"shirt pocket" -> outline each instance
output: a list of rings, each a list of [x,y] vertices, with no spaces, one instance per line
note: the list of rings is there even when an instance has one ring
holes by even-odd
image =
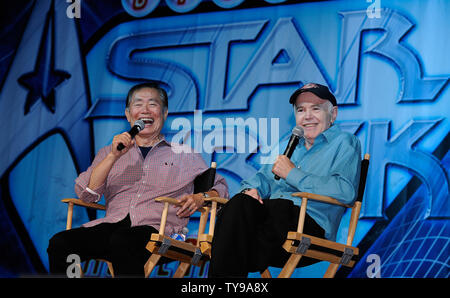
[[[149,169],[148,178],[148,183],[153,186],[159,188],[165,188],[163,189],[171,188],[175,186],[180,186],[183,180],[183,175],[182,175],[180,167],[172,162],[161,162],[161,163],[154,165]]]

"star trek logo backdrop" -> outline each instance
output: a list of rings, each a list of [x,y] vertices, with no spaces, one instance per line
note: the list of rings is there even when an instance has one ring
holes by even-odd
[[[288,137],[295,122],[288,99],[293,90],[308,82],[317,82],[329,86],[336,96],[339,108],[337,125],[359,137],[364,151],[371,154],[371,162],[360,220],[354,242],[363,254],[354,269],[337,271],[339,277],[449,277],[450,213],[449,202],[449,129],[450,93],[448,86],[450,63],[448,56],[450,27],[445,11],[449,11],[450,3],[434,1],[377,1],[370,7],[366,1],[325,1],[314,3],[297,3],[293,1],[261,1],[257,6],[245,1],[62,1],[38,0],[2,2],[1,9],[8,14],[1,20],[0,77],[0,109],[1,115],[0,174],[1,180],[0,221],[1,245],[7,253],[0,260],[0,276],[44,275],[48,268],[46,250],[50,236],[65,228],[66,208],[60,199],[75,196],[73,187],[76,176],[87,168],[98,150],[111,142],[113,135],[129,129],[124,114],[124,99],[129,88],[136,83],[149,80],[160,82],[169,93],[169,116],[163,131],[169,140],[184,128],[174,125],[182,118],[192,124],[182,139],[195,147],[194,136],[210,137],[212,127],[204,124],[213,119],[239,138],[251,137],[259,143],[262,139],[260,126],[254,130],[244,121],[245,129],[239,132],[226,125],[228,118],[276,119],[279,137]],[[258,145],[242,154],[233,147],[215,152],[202,152],[206,162],[217,160],[219,172],[228,180],[232,196],[236,191],[240,180],[255,173],[262,159]],[[295,271],[295,277],[320,277],[328,265],[320,263]],[[84,268],[87,276],[107,276],[105,265],[89,261]],[[74,227],[102,214],[92,214],[80,208],[75,211]],[[176,266],[167,263],[153,273],[153,277],[170,277]],[[345,214],[337,239],[344,242],[349,214]],[[207,267],[190,269],[188,276],[206,277]],[[195,218],[190,222],[188,238],[196,238]],[[379,261],[378,271],[369,274],[375,259]],[[279,268],[270,268],[275,277]]]

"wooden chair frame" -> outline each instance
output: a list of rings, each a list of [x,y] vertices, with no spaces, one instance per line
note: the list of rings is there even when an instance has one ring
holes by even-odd
[[[181,262],[173,276],[175,278],[183,278],[191,265],[202,266],[211,256],[211,246],[214,230],[217,209],[219,204],[224,204],[229,200],[218,197],[205,198],[205,202],[211,202],[211,206],[202,207],[197,210],[201,212],[197,241],[195,245],[190,243],[173,239],[171,237],[164,235],[164,231],[167,219],[168,208],[170,204],[180,206],[179,200],[167,197],[161,197],[154,200],[164,203],[164,208],[162,214],[159,234],[151,234],[151,238],[146,247],[152,254],[144,266],[145,276],[148,277],[156,266],[161,257],[166,257]],[[205,232],[209,214],[210,214],[209,229],[207,235]]]
[[[297,230],[296,232],[288,232],[287,238],[282,247],[291,254],[289,258],[278,277],[283,278],[289,278],[297,266],[302,256],[313,258],[322,261],[327,261],[331,263],[324,275],[325,278],[333,278],[335,275],[340,265],[349,267],[353,267],[359,254],[359,249],[352,246],[353,239],[355,234],[360,212],[362,199],[364,192],[370,155],[365,153],[364,159],[361,165],[361,175],[357,200],[351,205],[344,204],[333,198],[316,194],[303,192],[295,193],[292,195],[302,198],[300,213]],[[304,222],[308,200],[313,200],[344,207],[352,209],[346,244],[342,244],[337,242],[311,236],[303,233]],[[260,274],[265,278],[270,278],[272,277],[268,269]]]
[[[66,225],[66,230],[70,230],[72,227],[73,212],[74,208],[75,205],[79,206],[93,209],[98,210],[106,210],[106,207],[103,205],[95,203],[87,203],[81,200],[82,199],[72,198],[67,198],[60,200],[64,203],[68,204],[68,209]],[[107,263],[108,268],[112,277],[114,277],[114,273],[112,263],[106,260],[102,259],[98,259],[99,261],[103,261]],[[83,272],[80,266],[80,271],[82,276],[83,276]]]

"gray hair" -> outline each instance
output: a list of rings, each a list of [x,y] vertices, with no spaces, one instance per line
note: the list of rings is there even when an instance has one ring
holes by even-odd
[[[167,110],[168,108],[168,98],[167,93],[159,84],[152,82],[148,82],[144,83],[138,84],[134,86],[129,90],[126,100],[126,109],[129,110],[129,106],[135,93],[140,90],[146,88],[154,89],[157,90],[160,96],[160,100],[162,101],[163,105],[163,111]]]

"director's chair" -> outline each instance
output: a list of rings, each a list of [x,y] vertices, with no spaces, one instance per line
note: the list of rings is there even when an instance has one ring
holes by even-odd
[[[149,276],[162,257],[172,260],[180,262],[173,276],[175,278],[180,278],[184,276],[191,265],[199,266],[203,266],[205,262],[209,260],[211,255],[211,246],[215,223],[217,209],[219,205],[226,204],[228,200],[224,198],[216,197],[205,198],[204,201],[211,205],[202,207],[197,210],[201,212],[197,240],[195,244],[174,239],[164,234],[169,205],[182,206],[177,199],[168,197],[159,197],[154,200],[164,203],[164,208],[162,212],[159,234],[153,233],[146,247],[152,254],[144,266],[145,276]],[[210,168],[195,179],[194,184],[194,193],[204,192],[210,190],[214,184],[216,165],[214,161]],[[205,235],[205,229],[210,214],[209,227],[209,231]]]
[[[68,210],[66,224],[66,230],[70,230],[72,228],[72,224],[74,205],[89,208],[96,210],[101,210],[105,211],[106,207],[103,205],[95,203],[87,203],[81,200],[82,199],[72,198],[67,198],[60,200],[64,203],[68,204]],[[107,265],[110,273],[112,277],[114,277],[114,273],[112,263],[106,260],[102,259],[98,259],[98,261],[101,261],[106,262]],[[83,272],[81,267],[82,266],[78,265],[80,270],[81,276],[83,276]]]
[[[358,221],[365,188],[370,156],[369,154],[365,154],[364,158],[361,163],[361,170],[358,194],[357,198],[353,205],[343,204],[334,198],[305,192],[294,193],[293,196],[302,197],[297,232],[288,232],[287,238],[283,246],[286,251],[291,254],[289,258],[278,277],[283,278],[289,278],[297,266],[303,256],[315,259],[321,261],[327,261],[331,263],[324,275],[325,278],[333,278],[340,266],[354,267],[359,251],[357,247],[353,247],[352,244]],[[307,204],[308,200],[314,200],[351,209],[351,215],[346,244],[344,244],[304,234],[303,230]],[[268,278],[272,277],[268,269],[267,269],[261,273],[261,277]]]
[[[215,197],[205,198],[205,202],[211,203],[211,206],[200,207],[197,211],[201,212],[197,241],[195,245],[194,244],[173,239],[163,234],[167,219],[168,207],[170,203],[179,207],[179,203],[177,199],[164,197],[154,199],[165,204],[162,215],[160,230],[160,234],[152,234],[149,242],[146,247],[152,254],[144,267],[145,277],[148,277],[162,256],[166,257],[165,263],[169,259],[181,262],[176,271],[173,277],[183,277],[191,264],[199,266],[203,265],[205,261],[209,259],[217,209],[221,204],[225,204],[228,200],[224,198]],[[216,165],[214,161],[208,170],[198,176],[194,181],[194,193],[204,192],[209,190],[214,184]],[[95,203],[88,203],[76,198],[67,198],[60,200],[64,203],[68,204],[68,208],[66,226],[66,230],[72,229],[72,222],[74,206],[79,206],[99,210],[106,210],[106,206]],[[106,262],[111,276],[114,277],[113,264],[105,259],[98,259],[98,261]],[[209,231],[205,235],[205,230],[209,214],[210,216]],[[80,265],[81,276],[83,276],[83,272]]]

